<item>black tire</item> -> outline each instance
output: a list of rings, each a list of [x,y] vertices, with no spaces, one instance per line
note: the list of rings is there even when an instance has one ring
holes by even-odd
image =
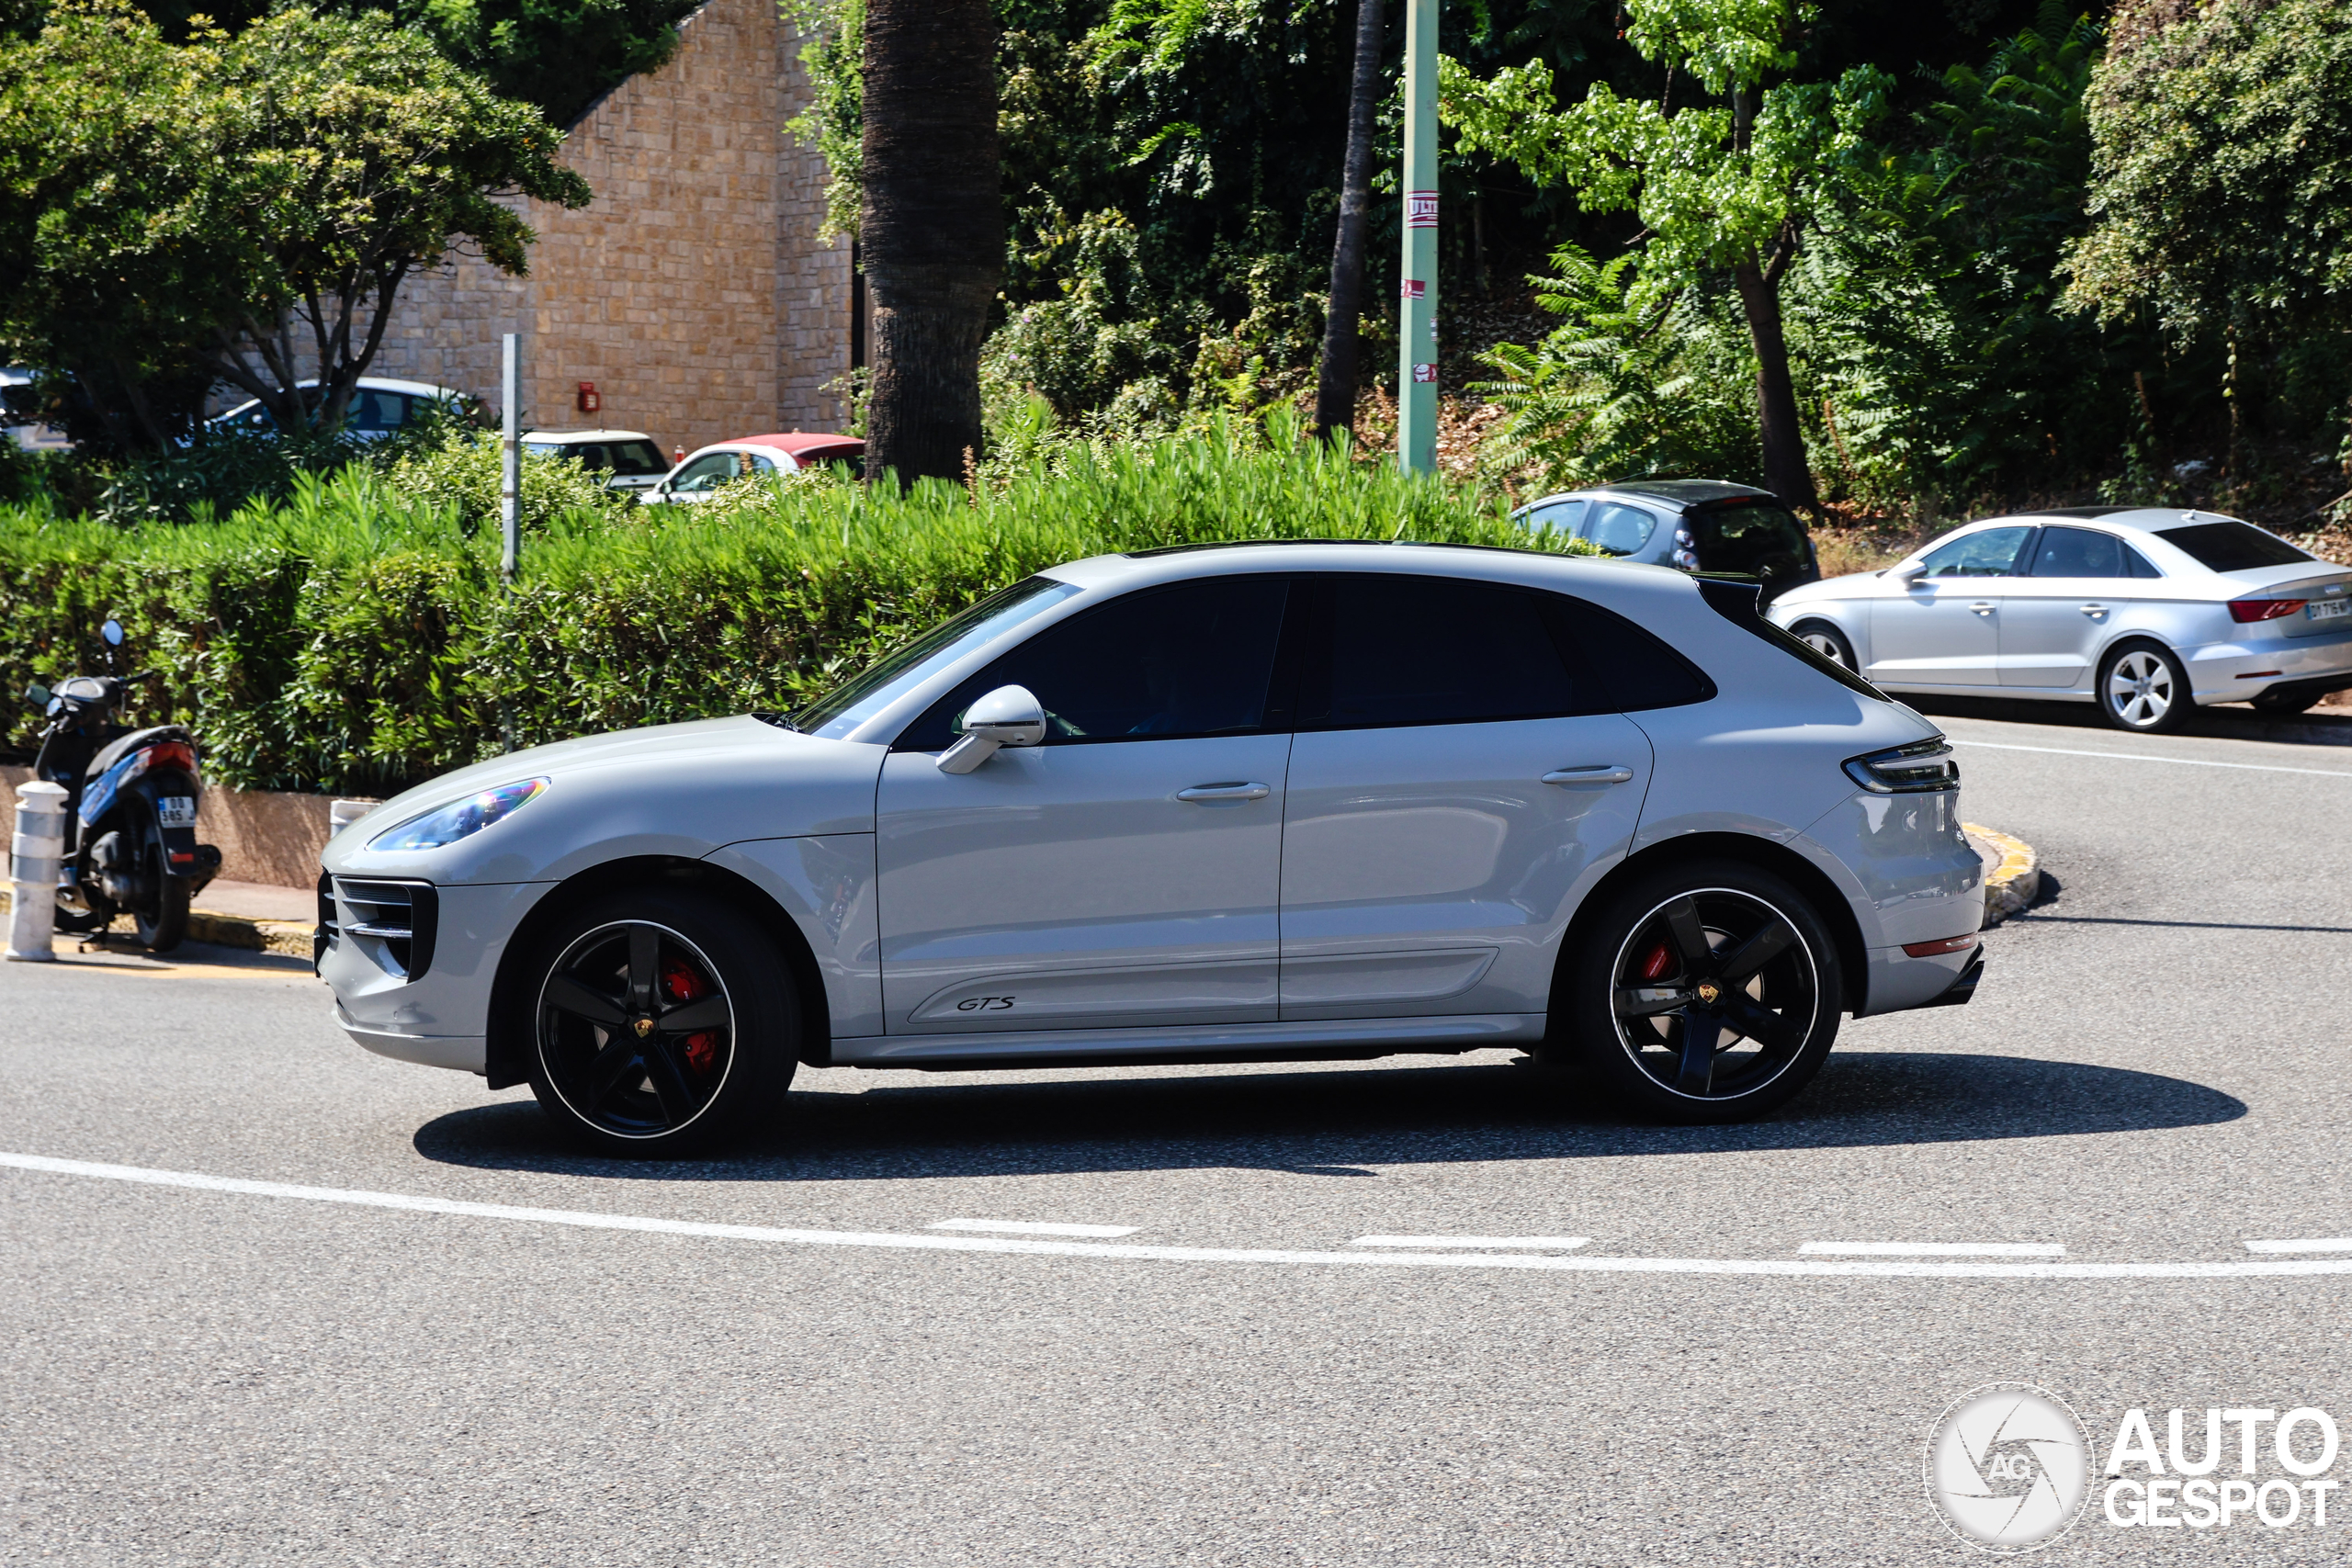
[[[2315,705],[2324,694],[2309,690],[2274,690],[2262,693],[2251,699],[2251,706],[2258,712],[2274,716],[2287,716],[2303,713]]]
[[[2118,645],[2105,655],[2098,668],[2094,699],[2103,720],[2110,727],[2132,733],[2150,734],[2175,731],[2186,722],[2195,705],[2185,668],[2168,648],[2153,640],[2138,639]]]
[[[1792,634],[1852,672],[1860,673],[1856,654],[1850,642],[1839,628],[1828,622],[1817,618],[1798,622],[1791,628]]]
[[[1555,1009],[1555,1030],[1565,1021],[1568,1037],[1553,1055],[1574,1054],[1598,1080],[1634,1111],[1669,1122],[1702,1125],[1751,1120],[1784,1105],[1811,1081],[1835,1041],[1845,985],[1838,949],[1822,917],[1806,897],[1779,876],[1739,862],[1686,862],[1645,877],[1616,895],[1566,957]],[[1694,1027],[1711,1030],[1707,1053],[1683,1048]]]
[[[186,937],[190,902],[189,879],[166,874],[170,863],[161,821],[153,801],[143,791],[133,790],[125,796],[126,836],[131,840],[141,883],[152,890],[148,903],[131,909],[138,941],[153,953],[164,953],[175,949]]]
[[[628,1157],[672,1158],[699,1154],[774,1119],[797,1067],[799,1014],[796,988],[784,958],[741,913],[720,900],[688,892],[648,887],[595,897],[538,939],[526,956],[514,1004],[523,1014],[513,1021],[529,1043],[531,1087],[543,1110],[568,1135],[599,1152]]]

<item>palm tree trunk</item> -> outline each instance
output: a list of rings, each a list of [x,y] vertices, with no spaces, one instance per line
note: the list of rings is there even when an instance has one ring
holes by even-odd
[[[1758,265],[1752,259],[1732,269],[1756,355],[1758,423],[1767,487],[1787,506],[1818,516],[1821,509],[1808,465],[1794,395],[1778,295],[1779,270]]]
[[[1333,256],[1327,323],[1320,358],[1315,430],[1319,437],[1335,429],[1352,429],[1359,376],[1360,333],[1375,112],[1379,96],[1379,70],[1385,40],[1383,0],[1359,0],[1354,62],[1340,216]]]
[[[867,0],[864,34],[863,127],[864,186],[858,247],[872,300],[871,383],[866,459],[868,474],[895,471],[902,482],[925,475],[959,479],[982,444],[978,355],[1001,276],[1005,243],[1000,174],[995,66],[998,29],[991,0]]]

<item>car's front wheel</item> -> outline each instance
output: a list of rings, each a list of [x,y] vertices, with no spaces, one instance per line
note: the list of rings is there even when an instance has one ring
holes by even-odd
[[[1584,932],[1564,975],[1566,1016],[1577,1056],[1634,1109],[1662,1120],[1689,1124],[1720,1123],[1759,1117],[1786,1102],[1811,1080],[1835,1041],[1844,986],[1838,953],[1824,920],[1806,897],[1777,875],[1738,862],[1699,862],[1666,869],[1623,890]]]
[[[528,1008],[532,1088],[543,1110],[571,1134],[604,1153],[641,1157],[672,1157],[699,1153],[774,1116],[793,1077],[797,1049],[797,999],[783,957],[736,910],[715,899],[666,889],[620,892],[593,900],[542,936],[534,947],[516,1004]]]
[[[1812,619],[1800,622],[1791,628],[1793,635],[1826,658],[1851,671],[1859,673],[1859,665],[1852,644],[1840,629],[1826,620]]]
[[[2100,715],[2111,727],[2135,733],[2157,733],[2178,729],[2194,707],[2186,671],[2169,649],[2152,641],[2137,641],[2120,645],[2102,660],[2096,686]]]

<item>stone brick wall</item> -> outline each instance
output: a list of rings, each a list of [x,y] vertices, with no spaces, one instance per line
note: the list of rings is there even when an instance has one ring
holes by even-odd
[[[525,356],[524,410],[526,424],[553,429],[594,424],[647,431],[667,450],[785,427],[831,428],[842,412],[821,389],[848,367],[847,245],[821,243],[822,161],[783,130],[807,99],[808,82],[772,0],[712,0],[684,24],[678,52],[662,70],[628,80],[594,105],[571,127],[561,160],[586,178],[596,199],[579,212],[526,201],[526,216],[538,233],[528,279],[508,279],[469,256],[405,286],[371,373],[446,384],[497,402],[501,333],[519,332]],[[574,410],[579,382],[594,382],[603,406],[594,416]]]

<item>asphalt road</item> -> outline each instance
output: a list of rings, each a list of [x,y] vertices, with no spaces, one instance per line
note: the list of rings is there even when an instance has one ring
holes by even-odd
[[[316,981],[268,966],[87,960],[0,969],[0,1153],[329,1190],[292,1196],[0,1166],[0,1561],[81,1563],[997,1564],[1905,1563],[1978,1562],[1931,1511],[1920,1473],[1929,1427],[1956,1395],[1994,1381],[2040,1384],[2081,1413],[2099,1466],[2128,1408],[2188,1408],[2193,1453],[2207,1407],[2330,1408],[2352,1435],[2346,1303],[2352,1281],[2352,1250],[2251,1253],[2245,1243],[2352,1237],[2342,1130],[2352,1103],[2342,1001],[2352,977],[2352,750],[2219,739],[2135,739],[2075,725],[1954,716],[1969,816],[2035,843],[2058,891],[1988,939],[1989,973],[1973,1006],[1849,1023],[1816,1086],[1776,1119],[1726,1131],[1667,1130],[1543,1099],[1503,1055],[1356,1065],[987,1076],[806,1071],[788,1127],[728,1161],[638,1167],[582,1159],[551,1142],[526,1093],[368,1056],[333,1030]],[[2153,1531],[2106,1523],[2097,1492],[2044,1562],[2340,1562],[2339,1520]],[[2063,1247],[2046,1261],[1860,1258],[1800,1250],[1809,1242]],[[1364,1236],[1590,1239],[1579,1247],[1358,1247]],[[1116,1239],[931,1228],[948,1219],[1121,1227]],[[456,1213],[381,1206],[400,1199],[455,1200]],[[509,1218],[464,1204],[561,1211]]]

